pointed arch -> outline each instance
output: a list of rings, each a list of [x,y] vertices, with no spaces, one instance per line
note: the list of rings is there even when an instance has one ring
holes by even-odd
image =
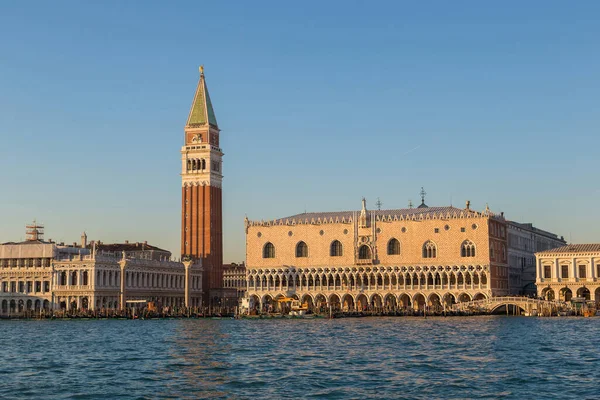
[[[436,258],[437,256],[437,247],[436,245],[433,241],[429,240],[423,244],[422,251],[422,257],[425,258]]]
[[[475,244],[471,241],[467,239],[461,245],[461,257],[475,257],[476,252]]]
[[[296,248],[296,253],[295,253],[297,258],[306,257],[308,257],[308,248],[307,244],[303,241],[301,241],[297,243]]]
[[[331,243],[330,248],[330,256],[334,257],[338,257],[343,255],[343,248],[342,244],[339,240],[335,240]]]
[[[264,245],[263,250],[263,258],[275,258],[275,249],[274,245],[270,242],[268,242]]]
[[[400,246],[400,242],[396,238],[392,238],[388,241],[387,248],[387,254],[390,255],[399,255],[401,250]]]
[[[361,245],[359,249],[359,259],[364,260],[371,259],[371,250],[369,246],[367,245]]]

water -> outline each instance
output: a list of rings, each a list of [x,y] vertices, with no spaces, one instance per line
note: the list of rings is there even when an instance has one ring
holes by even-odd
[[[93,398],[128,398],[139,399],[162,398],[226,398],[239,399],[262,398],[324,398],[423,398],[478,398],[563,398],[596,399],[600,397],[600,318],[533,318],[496,316],[492,317],[424,318],[372,318],[329,320],[162,320],[136,321],[111,320],[65,321],[0,321],[0,398],[88,399]]]

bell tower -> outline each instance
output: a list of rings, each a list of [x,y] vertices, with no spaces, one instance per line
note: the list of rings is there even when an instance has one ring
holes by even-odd
[[[182,258],[201,260],[203,268],[202,288],[203,292],[203,304],[209,305],[209,290],[223,287],[222,200],[222,153],[219,143],[220,132],[206,85],[203,67],[200,67],[200,77],[184,131],[184,145],[181,150],[182,170],[182,213],[181,252]]]

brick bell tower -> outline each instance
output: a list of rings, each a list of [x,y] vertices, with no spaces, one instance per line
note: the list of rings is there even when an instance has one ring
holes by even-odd
[[[202,287],[203,293],[203,302],[206,307],[211,303],[209,299],[210,290],[223,287],[222,200],[222,153],[219,143],[220,132],[206,85],[203,67],[200,67],[200,77],[185,128],[185,143],[181,150],[182,162],[182,217],[181,250],[182,257],[202,260],[203,269]]]

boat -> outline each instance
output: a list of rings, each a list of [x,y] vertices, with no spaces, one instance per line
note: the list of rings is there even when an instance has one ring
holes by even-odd
[[[302,303],[298,300],[294,299],[290,299],[291,303],[291,310],[289,313],[290,316],[296,317],[305,316],[309,312],[309,308],[308,303]]]
[[[588,301],[583,305],[582,309],[582,313],[584,317],[594,317],[598,315],[598,310],[596,309],[596,305],[594,301]]]

